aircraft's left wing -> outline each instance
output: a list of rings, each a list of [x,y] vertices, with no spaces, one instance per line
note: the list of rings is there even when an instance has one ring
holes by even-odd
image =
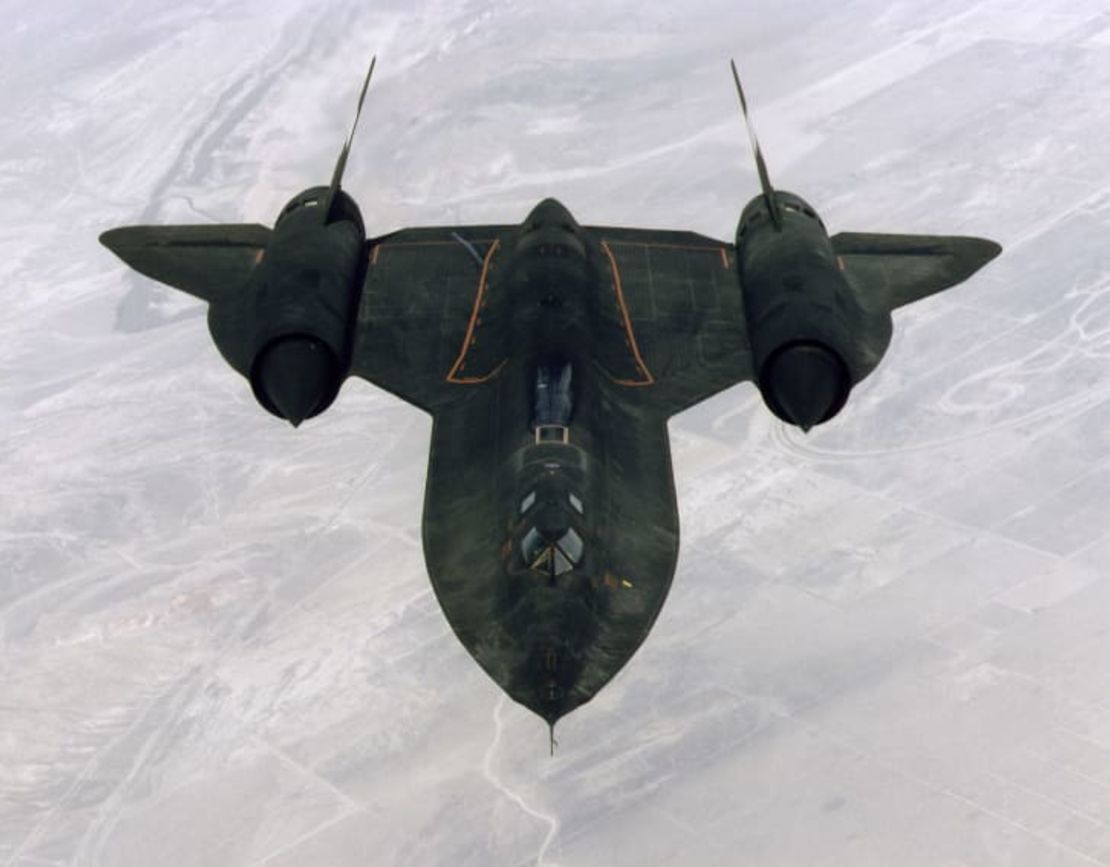
[[[129,226],[106,231],[100,237],[101,242],[135,270],[155,280],[211,302],[222,294],[234,291],[244,285],[269,242],[270,230],[262,225],[250,224],[219,224],[215,225],[151,226]]]
[[[466,394],[465,386],[491,379],[502,359],[491,354],[494,342],[481,340],[480,321],[494,295],[494,277],[507,241],[516,226],[492,225],[404,229],[367,242],[367,270],[357,321],[350,373],[365,379],[430,412]]]

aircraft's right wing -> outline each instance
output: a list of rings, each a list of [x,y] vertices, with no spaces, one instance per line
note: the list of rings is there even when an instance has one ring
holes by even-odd
[[[884,234],[843,232],[832,237],[831,242],[849,281],[859,289],[865,301],[890,310],[921,299],[964,281],[1001,252],[1001,247],[993,241],[974,237]]]

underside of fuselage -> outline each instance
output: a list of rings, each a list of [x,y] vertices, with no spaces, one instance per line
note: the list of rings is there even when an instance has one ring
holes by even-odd
[[[610,375],[603,360],[623,352],[631,357],[632,335],[615,348],[604,320],[620,314],[604,308],[615,306],[602,250],[591,249],[568,211],[552,199],[535,207],[514,238],[506,239],[487,277],[483,323],[498,323],[476,340],[501,358],[496,374],[463,390],[467,411],[438,414],[433,432],[424,517],[424,544],[429,573],[446,616],[468,651],[510,696],[551,723],[588,700],[623,667],[649,632],[669,589],[677,559],[678,529],[665,419],[642,399],[643,389]]]

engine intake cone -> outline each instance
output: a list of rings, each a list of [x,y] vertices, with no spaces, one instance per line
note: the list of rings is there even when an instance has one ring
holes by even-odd
[[[296,427],[306,419],[317,414],[330,403],[336,380],[336,367],[333,355],[326,345],[317,339],[305,336],[295,336],[279,340],[266,349],[256,365],[255,375],[252,379],[261,403],[273,412]]]
[[[850,388],[849,377],[844,364],[837,355],[822,345],[814,343],[799,343],[777,351],[764,367],[764,375],[761,379],[761,389],[768,405],[777,416],[807,432],[815,425],[824,422],[836,415],[846,402]]]

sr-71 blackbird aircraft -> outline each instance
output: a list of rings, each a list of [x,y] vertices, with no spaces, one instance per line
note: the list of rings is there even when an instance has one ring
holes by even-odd
[[[511,696],[550,724],[593,697],[627,662],[650,631],[671,585],[678,552],[678,522],[667,429],[667,418],[739,382],[753,380],[772,414],[806,431],[839,413],[854,386],[876,368],[892,337],[892,310],[964,281],[1001,251],[997,243],[972,237],[847,233],[830,236],[813,208],[797,195],[774,189],[748,121],[762,192],[744,208],[732,244],[690,232],[581,226],[557,200],[544,199],[518,224],[407,228],[367,240],[359,207],[339,185],[373,69],[372,63],[330,185],[304,190],[283,207],[272,230],[261,225],[133,226],[106,231],[101,241],[136,271],[207,301],[210,335],[227,362],[246,378],[263,408],[296,426],[328,408],[347,376],[357,375],[430,413],[433,421],[423,519],[423,546],[431,582],[452,629],[477,662]],[[748,109],[734,63],[732,69],[745,120]]]

